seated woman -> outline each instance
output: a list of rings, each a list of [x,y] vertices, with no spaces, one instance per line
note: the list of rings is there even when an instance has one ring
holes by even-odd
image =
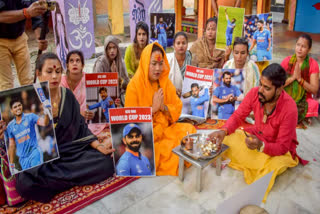
[[[170,79],[176,88],[177,93],[180,98],[181,95],[182,87],[186,66],[191,64],[192,57],[190,51],[187,50],[188,46],[188,38],[185,32],[182,31],[175,34],[173,42],[174,52],[175,53],[171,53],[167,54],[167,56],[170,67],[169,79]]]
[[[127,85],[129,81],[129,79],[124,62],[121,56],[119,45],[120,40],[115,37],[111,35],[107,36],[104,42],[104,48],[105,52],[102,56],[98,57],[94,65],[93,71],[94,73],[109,72],[117,72],[119,81],[118,93],[121,98],[121,101],[123,105],[124,103],[124,96]]]
[[[308,34],[304,34],[299,36],[297,42],[296,41],[295,54],[292,56],[288,56],[282,61],[281,66],[286,70],[288,77],[285,84],[285,90],[295,101],[297,105],[298,111],[298,123],[302,122],[305,118],[316,117],[318,116],[318,111],[319,105],[317,101],[312,98],[312,94],[317,94],[319,87],[319,67],[317,61],[310,57],[309,57],[308,53],[310,52],[312,45],[312,39]]]
[[[213,18],[209,18],[206,22],[205,32],[203,37],[198,39],[197,41],[193,43],[192,48],[191,46],[190,51],[192,54],[192,65],[197,67],[213,69],[214,68],[222,68],[224,63],[224,62],[228,60],[231,52],[230,48],[226,47],[226,51],[215,49],[217,23],[217,19],[218,18],[214,17]]]
[[[242,38],[236,37],[234,41],[233,48],[233,54],[234,58],[229,60],[224,64],[223,68],[226,69],[244,69],[243,75],[245,80],[244,89],[244,94],[248,94],[247,93],[250,89],[259,85],[260,74],[259,69],[255,62],[249,59],[249,48],[248,41],[244,38]]]
[[[101,181],[113,176],[114,171],[113,162],[110,154],[113,152],[111,142],[104,140],[101,144],[97,139],[90,131],[80,113],[80,109],[79,104],[70,90],[60,87],[62,68],[61,63],[56,55],[52,53],[46,53],[41,55],[36,64],[36,74],[41,82],[45,81],[49,81],[52,110],[54,121],[55,132],[58,146],[60,158],[37,167],[32,168],[17,175],[16,186],[17,191],[23,198],[47,203],[57,194],[70,188],[77,185],[84,185],[93,184]]]
[[[169,65],[163,49],[158,43],[151,43],[143,51],[141,57],[141,62],[135,76],[131,79],[126,92],[126,96],[125,107],[152,107],[153,121],[153,128],[156,168],[157,175],[178,175],[178,164],[179,160],[178,156],[172,153],[172,149],[179,145],[181,139],[189,133],[195,133],[196,129],[190,124],[176,123],[182,111],[182,102],[176,94],[176,89],[168,77],[169,73]]]
[[[136,27],[135,36],[133,44],[129,45],[126,50],[124,59],[127,71],[130,78],[132,78],[134,75],[139,65],[140,57],[143,50],[149,42],[149,28],[148,26],[145,22],[141,21],[137,23]]]
[[[86,106],[86,93],[85,78],[85,74],[83,71],[84,65],[84,57],[82,52],[78,50],[73,50],[68,53],[66,62],[67,68],[66,75],[62,75],[61,82],[61,86],[69,89],[72,91],[80,106],[80,112],[83,117],[87,120],[91,120],[95,114],[91,111],[87,111]],[[106,125],[98,124],[89,124],[88,126],[91,132],[95,135],[99,135]],[[117,101],[120,102],[120,99]]]

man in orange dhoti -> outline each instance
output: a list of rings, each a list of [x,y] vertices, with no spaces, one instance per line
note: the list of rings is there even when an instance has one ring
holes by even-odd
[[[172,149],[179,145],[181,140],[187,133],[195,133],[196,129],[191,124],[175,123],[178,119],[181,113],[182,107],[182,102],[176,94],[176,89],[168,77],[169,76],[170,68],[163,48],[157,43],[152,43],[145,47],[141,55],[139,66],[136,73],[129,83],[126,92],[125,107],[152,107],[153,121],[153,128],[156,168],[156,175],[178,175],[178,165],[179,157],[172,153]]]

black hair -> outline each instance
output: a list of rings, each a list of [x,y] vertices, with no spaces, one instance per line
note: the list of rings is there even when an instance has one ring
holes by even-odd
[[[102,87],[100,88],[99,89],[99,93],[100,95],[101,91],[103,91],[107,92],[107,88],[106,87]]]
[[[226,77],[224,76],[227,75],[231,76],[231,73],[229,71],[225,71],[224,73],[223,71],[222,78]]]
[[[139,42],[137,40],[137,34],[139,29],[141,29],[145,31],[147,35],[147,40],[146,45],[149,44],[149,27],[145,22],[141,21],[136,24],[135,34],[134,43],[135,43]]]
[[[13,97],[10,102],[9,104],[11,109],[12,107],[15,103],[20,102],[22,105],[22,102],[20,98],[18,97]]]
[[[243,45],[247,46],[247,51],[249,54],[249,47],[248,40],[244,37],[236,37],[234,40],[233,46],[233,50],[235,46],[238,45]]]
[[[183,36],[186,40],[188,43],[188,38],[186,33],[182,31],[179,32],[174,35],[173,44],[174,44],[176,39],[180,36]]]
[[[163,49],[156,44],[154,44],[152,50],[151,54],[152,53],[156,51],[160,51],[161,52],[163,57],[164,57],[164,53]],[[159,45],[161,46],[160,43]]]
[[[191,89],[195,87],[199,88],[199,87],[198,83],[192,83],[191,85]]]
[[[206,21],[205,30],[210,22],[215,22],[217,25],[218,20],[217,17],[212,17],[210,18]]]
[[[303,38],[307,40],[308,42],[309,50],[312,46],[312,39],[310,35],[306,34],[303,34],[299,36],[297,40],[297,41],[301,38]]]
[[[286,81],[287,76],[285,71],[280,64],[276,63],[273,63],[268,66],[262,71],[262,76],[266,77],[266,78],[272,82],[272,86],[273,85],[277,88],[278,88],[284,85]]]
[[[82,51],[78,50],[73,50],[69,52],[68,51],[66,62],[68,65],[71,55],[75,54],[79,56],[82,64],[83,66],[85,62],[84,61],[84,56]]]
[[[258,23],[264,24],[264,21],[262,20],[258,20]]]
[[[58,60],[61,66],[61,64],[60,60],[57,55],[51,52],[46,52],[48,53],[45,53],[41,55],[40,56],[37,60],[36,63],[36,71],[37,69],[40,73],[42,71],[43,65],[44,65],[46,60],[51,59]]]

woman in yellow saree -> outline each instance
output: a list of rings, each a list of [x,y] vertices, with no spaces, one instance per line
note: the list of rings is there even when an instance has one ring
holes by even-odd
[[[176,94],[176,88],[168,78],[170,69],[164,50],[159,43],[153,43],[146,46],[141,55],[139,66],[136,73],[129,83],[126,92],[125,107],[152,107],[154,144],[156,161],[156,175],[178,175],[178,164],[179,160],[178,156],[172,153],[172,149],[179,145],[181,140],[187,133],[195,133],[196,129],[190,124],[176,123],[181,113],[182,107],[182,103]]]

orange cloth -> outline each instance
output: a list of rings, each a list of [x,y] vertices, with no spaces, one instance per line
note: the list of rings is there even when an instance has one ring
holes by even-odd
[[[159,81],[159,86],[163,89],[164,97],[164,104],[168,107],[171,117],[168,116],[159,111],[153,115],[153,128],[154,142],[156,166],[156,171],[157,175],[178,175],[178,164],[179,160],[178,156],[172,153],[172,149],[179,145],[181,140],[187,133],[187,130],[190,134],[196,132],[195,127],[190,124],[179,123],[175,123],[178,119],[181,113],[182,107],[182,102],[176,94],[176,89],[168,77],[169,76],[170,68],[165,53],[164,55],[164,70],[160,76]],[[158,90],[158,86],[151,83],[148,78],[149,66],[153,45],[156,45],[162,48],[158,43],[153,43],[146,46],[141,55],[139,66],[134,76],[129,83],[127,89],[125,98],[125,107],[151,107],[152,105],[154,93]]]
[[[218,7],[221,6],[225,6],[234,7],[236,2],[236,0],[217,0],[217,3]]]

